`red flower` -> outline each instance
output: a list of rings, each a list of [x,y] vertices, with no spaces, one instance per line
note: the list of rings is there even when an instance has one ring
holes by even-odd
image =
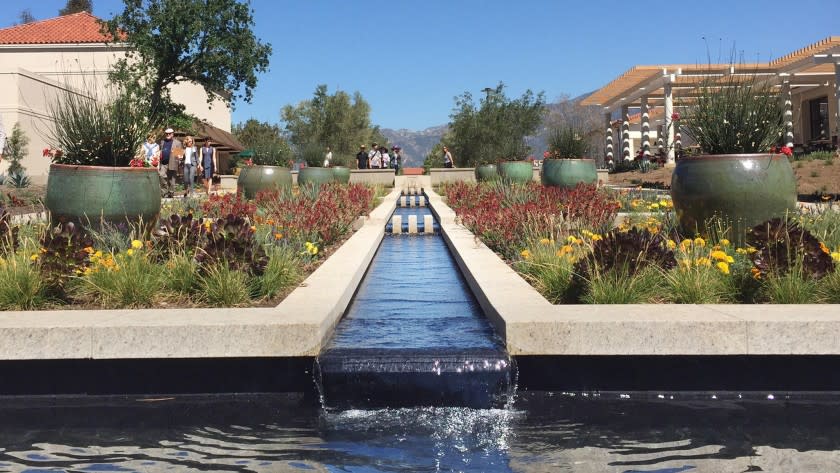
[[[549,159],[551,157],[551,153],[549,151],[545,151],[543,154],[544,159]]]
[[[792,156],[792,150],[790,147],[784,146],[780,148],[780,152],[788,157]]]
[[[675,121],[680,120],[680,116],[679,112],[674,112],[671,117],[672,120]]]
[[[43,157],[47,157],[50,156],[51,153],[49,152],[51,151],[50,148],[44,148],[42,153]]]

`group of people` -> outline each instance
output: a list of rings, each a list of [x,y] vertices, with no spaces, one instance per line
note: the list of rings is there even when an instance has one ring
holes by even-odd
[[[183,179],[185,187],[185,198],[193,194],[195,181],[197,176],[202,176],[205,182],[207,194],[210,195],[212,187],[212,180],[218,173],[218,160],[217,153],[210,138],[206,138],[200,147],[196,146],[195,139],[191,136],[186,136],[183,141],[175,138],[173,128],[167,128],[164,132],[164,139],[157,142],[155,134],[150,134],[141,149],[141,154],[148,165],[152,167],[157,166],[160,177],[162,192],[165,197],[173,197],[177,177],[181,168],[183,169]]]
[[[386,146],[379,146],[378,143],[373,143],[371,149],[367,150],[365,145],[360,145],[360,151],[356,154],[357,165],[358,169],[394,169],[398,174],[402,164],[401,147],[395,146],[391,148],[391,154]]]

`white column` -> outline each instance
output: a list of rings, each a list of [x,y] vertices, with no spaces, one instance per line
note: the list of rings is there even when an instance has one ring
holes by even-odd
[[[835,104],[836,108],[834,129],[835,131],[835,135],[838,136],[838,140],[840,140],[840,62],[835,62],[834,66],[835,70],[835,79],[834,96]]]
[[[794,144],[793,121],[793,116],[792,99],[790,81],[785,79],[782,83],[782,97],[784,108],[784,127],[785,133],[784,141],[786,146],[792,149]]]
[[[632,159],[630,147],[630,123],[629,106],[622,106],[621,110],[622,122],[622,160],[628,160]]]
[[[680,154],[681,149],[682,145],[681,140],[681,134],[679,121],[674,121],[673,125],[674,129],[675,136],[674,141],[674,146],[675,156]]]
[[[605,165],[611,160],[613,160],[613,132],[611,124],[611,113],[605,113],[606,136],[605,159]]]
[[[641,130],[642,148],[645,159],[649,159],[650,155],[650,128],[648,98],[647,96],[641,96]]]
[[[666,127],[665,131],[666,139],[664,140],[666,148],[667,156],[666,167],[675,167],[675,155],[673,146],[670,146],[675,136],[672,115],[674,111],[673,106],[672,86],[670,82],[664,83],[664,111]]]

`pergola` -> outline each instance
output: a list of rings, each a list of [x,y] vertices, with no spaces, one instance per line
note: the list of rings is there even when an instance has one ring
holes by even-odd
[[[767,63],[740,64],[676,65],[635,66],[582,101],[582,105],[603,107],[606,123],[606,160],[613,159],[613,133],[611,118],[615,110],[621,110],[622,158],[630,159],[630,108],[639,108],[640,114],[643,152],[646,157],[650,155],[650,115],[653,108],[661,106],[664,110],[664,134],[667,140],[673,137],[673,146],[667,146],[667,164],[674,165],[675,149],[680,147],[680,134],[673,117],[675,110],[675,101],[682,106],[689,105],[697,96],[699,87],[717,82],[728,84],[738,81],[739,77],[758,79],[778,91],[783,98],[785,109],[785,141],[788,146],[793,147],[793,118],[792,93],[816,87],[824,87],[833,80],[834,131],[836,136],[840,127],[840,36],[832,36]]]

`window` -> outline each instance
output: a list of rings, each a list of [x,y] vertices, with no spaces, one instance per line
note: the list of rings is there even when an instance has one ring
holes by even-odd
[[[825,140],[829,139],[828,107],[828,101],[826,96],[809,101],[810,125],[810,140]]]

